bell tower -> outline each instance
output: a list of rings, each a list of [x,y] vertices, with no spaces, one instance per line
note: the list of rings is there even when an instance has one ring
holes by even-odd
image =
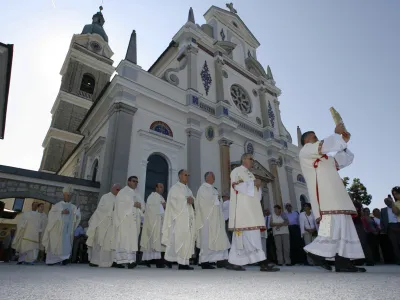
[[[114,72],[113,62],[111,59],[113,53],[108,43],[108,37],[103,27],[105,20],[102,13],[102,8],[100,5],[100,11],[93,15],[91,24],[85,25],[81,33],[73,35],[67,54],[60,73],[62,77],[60,89],[51,111],[52,119],[50,126],[43,143],[44,150],[40,170],[45,172],[56,173],[71,153],[81,140],[83,136],[76,130],[92,105],[109,81],[111,76]]]

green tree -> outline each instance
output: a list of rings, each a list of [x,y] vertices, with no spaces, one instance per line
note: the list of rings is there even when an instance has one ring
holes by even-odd
[[[359,178],[354,178],[352,183],[349,187],[349,181],[350,181],[349,177],[343,177],[343,182],[348,192],[351,199],[360,203],[367,206],[371,204],[372,196],[367,192],[367,188],[361,183]]]

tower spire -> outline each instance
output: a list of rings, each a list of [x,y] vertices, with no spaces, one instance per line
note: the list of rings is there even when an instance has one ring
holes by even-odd
[[[192,7],[190,7],[188,15],[188,21],[186,22],[190,22],[195,24],[194,12],[193,11]]]
[[[131,36],[128,47],[125,59],[135,64],[137,64],[137,49],[136,36],[136,32],[137,31],[133,30]]]

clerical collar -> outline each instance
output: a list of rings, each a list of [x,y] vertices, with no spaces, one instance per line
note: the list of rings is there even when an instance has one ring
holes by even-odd
[[[186,187],[188,185],[181,183],[179,180],[178,182],[179,184]]]
[[[248,170],[248,168],[243,165],[240,166],[242,167],[246,170]]]

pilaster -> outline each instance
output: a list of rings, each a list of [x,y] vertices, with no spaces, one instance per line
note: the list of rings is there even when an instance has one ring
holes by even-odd
[[[290,201],[294,210],[298,210],[297,200],[296,197],[294,188],[293,175],[293,168],[286,166],[285,168],[286,172],[288,185]]]
[[[233,142],[225,138],[223,138],[218,141],[220,150],[220,159],[221,181],[221,187],[222,195],[227,194],[225,195],[229,195],[230,191],[230,146]]]
[[[263,127],[271,126],[270,125],[268,114],[268,111],[266,95],[265,96],[266,91],[265,88],[262,88],[260,89],[259,90],[260,104],[262,121],[263,123]]]
[[[134,115],[138,108],[133,107],[121,102],[113,104],[109,110],[109,124],[104,159],[100,193],[100,197],[106,193],[108,193],[113,183],[119,183],[123,185],[126,183],[128,174],[127,174],[129,162],[133,120]]]
[[[198,49],[192,45],[189,45],[186,49],[186,53],[188,61],[188,73],[187,71],[188,77],[188,81],[187,79],[188,85],[188,89],[192,89],[193,90],[198,91],[197,85],[198,83],[198,76],[197,59]]]
[[[217,102],[223,102],[225,98],[224,97],[224,89],[223,80],[222,67],[224,64],[223,60],[219,58],[218,57],[215,61],[215,78],[216,94]]]
[[[189,180],[189,187],[193,193],[196,193],[201,184],[202,179],[201,170],[201,139],[202,131],[192,128],[186,129],[187,137],[187,169],[190,175]]]
[[[285,133],[282,127],[281,113],[280,110],[279,105],[279,101],[275,99],[274,101],[274,105],[276,114],[277,122],[277,127],[279,136],[285,136],[284,133]]]

